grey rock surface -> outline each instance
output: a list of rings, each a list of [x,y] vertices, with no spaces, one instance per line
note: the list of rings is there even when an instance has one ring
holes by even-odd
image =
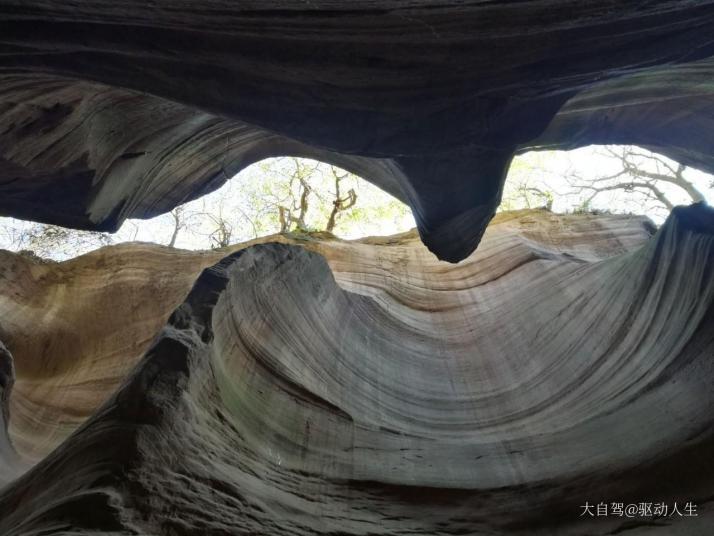
[[[711,172],[714,168],[711,131],[714,124],[713,58],[714,4],[710,0],[645,2],[546,0],[526,2],[386,1],[337,2],[333,0],[237,2],[214,0],[201,2],[88,0],[80,3],[41,0],[1,0],[0,15],[0,213],[82,228],[115,230],[126,217],[148,218],[213,189],[251,162],[274,154],[308,155],[348,167],[409,203],[414,213],[422,240],[440,258],[455,262],[473,252],[498,205],[507,168],[515,152],[546,147],[574,147],[596,143],[640,144]]]
[[[130,277],[132,263],[181,255],[185,279],[207,265],[182,303],[171,306],[180,291],[154,292],[173,313],[140,359],[117,343],[110,329],[97,331],[94,346],[134,365],[124,378],[105,382],[109,368],[80,383],[84,366],[65,376],[75,385],[62,412],[89,396],[97,408],[46,456],[25,463],[24,473],[0,491],[0,534],[66,534],[219,535],[232,534],[571,534],[707,535],[714,520],[711,358],[714,347],[714,213],[706,206],[679,207],[654,237],[646,219],[623,216],[556,216],[541,210],[498,215],[475,255],[456,265],[437,262],[412,234],[353,242],[319,239],[293,243],[248,244],[222,259],[141,246],[138,252],[102,250],[104,263],[114,267],[103,280],[93,268],[96,289],[121,283],[125,290],[146,283]],[[698,517],[654,519],[582,518],[580,504],[615,501],[695,501]],[[97,255],[40,269],[67,271],[64,284],[97,261]],[[114,303],[116,329],[130,318],[121,309],[134,307],[128,299]],[[25,380],[18,343],[16,393]],[[48,377],[43,385],[59,388],[60,377]]]

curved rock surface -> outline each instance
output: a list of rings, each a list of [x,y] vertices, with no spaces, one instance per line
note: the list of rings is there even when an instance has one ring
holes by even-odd
[[[5,253],[0,274],[12,291],[0,294],[2,363],[15,363],[15,385],[9,400],[10,445],[1,443],[4,464],[20,475],[0,491],[0,533],[15,536],[33,534],[544,534],[609,534],[706,535],[714,521],[712,353],[714,346],[714,211],[701,205],[677,209],[654,237],[646,219],[623,216],[559,216],[536,211],[498,214],[475,255],[456,265],[437,262],[412,234],[350,242],[316,237],[298,242],[284,237],[238,247],[236,252],[187,253],[146,245],[113,246],[63,264],[39,264]],[[654,519],[579,518],[581,503],[619,501],[696,501],[699,517]],[[63,322],[81,323],[90,330],[81,342],[64,338]],[[55,306],[41,319],[42,300]],[[3,379],[3,400],[12,383]]]
[[[337,2],[330,0],[256,2],[139,0],[64,2],[53,0],[1,0],[0,5],[0,213],[82,228],[113,230],[127,217],[148,218],[212,189],[254,160],[277,154],[307,155],[347,167],[410,203],[424,243],[440,258],[457,262],[474,250],[498,205],[507,168],[514,152],[543,147],[572,147],[596,143],[625,143],[645,146],[713,172],[714,90],[709,82],[714,72],[714,4],[711,0],[646,2],[546,0],[524,2],[384,1]]]

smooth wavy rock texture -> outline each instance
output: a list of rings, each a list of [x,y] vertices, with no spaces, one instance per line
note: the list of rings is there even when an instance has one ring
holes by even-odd
[[[327,236],[275,237],[222,252],[184,252],[143,244],[109,247],[65,263],[43,264],[6,252],[1,259],[0,382],[7,435],[0,440],[5,486],[0,492],[0,533],[7,536],[62,534],[218,535],[239,534],[564,534],[706,535],[714,522],[712,354],[714,347],[714,211],[701,205],[676,209],[657,233],[646,219],[631,216],[555,215],[540,210],[498,214],[477,252],[458,265],[436,261],[413,233],[347,243]],[[635,520],[580,517],[582,503],[614,501],[695,501],[698,517]]]
[[[714,171],[714,85],[714,1],[533,0],[529,1],[393,0],[269,0],[232,2],[225,0],[82,0],[0,0],[0,214],[80,228],[115,231],[126,218],[150,218],[216,188],[245,166],[265,157],[279,155],[308,156],[340,165],[366,178],[411,205],[423,243],[440,258],[456,263],[475,249],[499,203],[506,172],[514,154],[531,149],[577,147],[597,143],[638,144],[709,172]]]

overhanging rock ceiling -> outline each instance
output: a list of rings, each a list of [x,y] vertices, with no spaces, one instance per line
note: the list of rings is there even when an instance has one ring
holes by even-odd
[[[411,205],[423,242],[440,258],[457,262],[474,250],[498,204],[504,177],[514,152],[543,147],[572,147],[594,143],[635,143],[713,172],[714,75],[714,1],[623,2],[619,1],[441,2],[348,2],[109,1],[62,2],[1,0],[0,5],[0,213],[81,228],[115,230],[126,217],[148,218],[217,187],[242,167],[267,156],[285,154],[311,156],[353,170]]]

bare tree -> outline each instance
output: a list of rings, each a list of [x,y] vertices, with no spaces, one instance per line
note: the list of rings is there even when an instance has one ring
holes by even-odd
[[[317,168],[317,165],[309,167],[305,161],[297,158],[292,158],[294,168],[289,179],[289,185],[291,192],[297,180],[298,186],[298,194],[297,198],[291,197],[291,206],[289,207],[282,205],[278,207],[280,224],[280,232],[289,232],[293,224],[298,231],[309,231],[306,221],[310,198],[313,189],[309,181],[310,178]]]
[[[231,239],[233,232],[233,227],[223,215],[220,211],[218,214],[213,214],[207,213],[205,214],[214,225],[214,230],[210,233],[209,238],[211,242],[211,249],[217,249],[229,246],[231,243]]]
[[[205,209],[205,201],[201,212],[194,209],[187,209],[187,205],[180,205],[171,210],[169,214],[171,218],[172,232],[171,236],[167,244],[168,247],[174,247],[180,234],[185,232],[189,232],[194,235],[201,234],[200,230],[202,226],[201,218],[214,218],[213,214]]]
[[[185,227],[190,230],[191,234],[202,236],[207,238],[211,249],[217,249],[229,246],[233,237],[233,224],[225,213],[224,203],[227,198],[221,198],[216,206],[208,208],[204,199],[202,203],[202,209],[183,213],[183,219]]]
[[[544,187],[532,184],[528,180],[524,180],[509,192],[504,193],[503,204],[506,210],[510,210],[523,207],[530,209],[543,208],[550,211],[552,208],[554,200],[554,192]]]
[[[184,206],[178,206],[173,209],[170,213],[173,220],[173,231],[169,242],[167,247],[174,247],[178,236],[180,231],[186,226],[186,221],[184,217]]]
[[[705,197],[685,175],[687,169],[685,165],[672,163],[657,155],[631,146],[603,146],[603,154],[618,161],[620,168],[617,172],[609,175],[592,178],[585,178],[575,172],[571,172],[568,181],[578,194],[588,193],[580,205],[586,209],[599,194],[619,190],[640,195],[643,200],[648,200],[669,211],[675,204],[665,190],[664,185],[673,185],[686,194],[692,203],[706,202]]]
[[[340,175],[334,166],[329,167],[334,178],[335,190],[335,198],[333,201],[333,207],[326,225],[326,231],[333,232],[335,226],[338,214],[351,208],[356,204],[357,200],[356,192],[352,189],[348,190],[346,197],[341,197],[340,182],[350,175],[347,173]]]
[[[307,215],[311,205],[311,199],[313,194],[318,197],[320,211],[325,204],[331,207],[325,226],[326,231],[333,232],[340,214],[355,206],[357,199],[357,195],[354,189],[350,188],[344,196],[342,192],[342,181],[351,176],[348,172],[340,173],[339,169],[334,166],[329,166],[334,186],[334,193],[327,199],[314,189],[310,181],[317,173],[324,177],[325,168],[318,163],[312,166],[300,159],[292,158],[293,169],[289,176],[289,188],[288,203],[278,204],[278,216],[280,227],[280,232],[284,233],[294,229],[300,231],[308,231]]]
[[[292,222],[289,209],[283,206],[278,206],[279,217],[280,227],[280,232],[285,233],[289,232]]]

